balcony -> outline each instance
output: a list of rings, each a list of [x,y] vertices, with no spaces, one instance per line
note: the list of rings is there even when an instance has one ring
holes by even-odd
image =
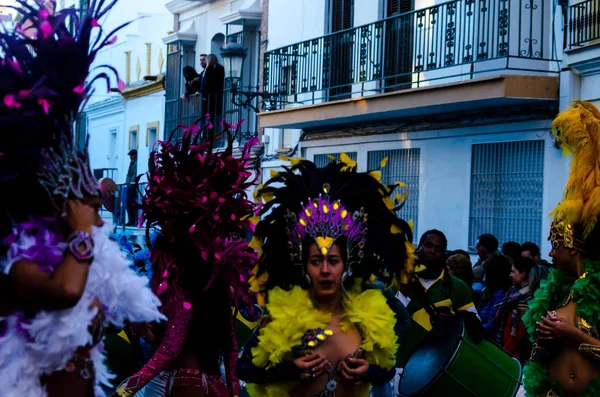
[[[586,0],[573,5],[569,6],[568,31],[568,41],[570,49],[576,48],[586,44],[590,44],[599,39],[600,39],[600,2],[597,0]]]
[[[211,114],[211,121],[216,129],[216,133],[218,137],[215,141],[215,147],[222,147],[226,145],[226,137],[218,135],[221,119],[235,125],[244,118],[245,121],[241,127],[237,137],[237,142],[242,146],[249,138],[257,136],[257,118],[256,114],[253,110],[244,108],[233,103],[231,97],[231,92],[226,89],[223,94],[212,94],[203,98],[201,95],[195,94],[186,98],[176,97],[165,100],[165,139],[170,140],[175,140],[180,139],[183,132],[178,126],[182,125],[189,126],[193,124],[202,124],[207,121],[205,115]]]
[[[484,87],[481,82],[503,79],[502,87],[496,84],[502,98],[495,105],[503,104],[504,99],[515,98],[510,87],[524,84],[536,86],[534,91],[553,91],[558,71],[557,57],[553,49],[551,22],[552,4],[547,0],[456,0],[395,16],[357,27],[268,51],[264,55],[264,91],[268,92],[267,111],[261,114],[261,127],[310,128],[309,118],[325,120],[332,119],[333,106],[302,121],[285,122],[282,112],[309,108],[342,102],[350,103],[367,99],[366,103],[346,112],[345,118],[353,116],[378,98],[403,95],[404,103],[400,106],[409,107],[415,102],[407,94],[429,90],[431,98],[439,95],[438,89],[470,83],[487,91],[495,87]],[[544,92],[539,99],[556,100],[556,92]],[[436,104],[425,101],[422,106],[433,111]],[[399,104],[389,104],[378,107],[399,110]],[[480,98],[473,98],[472,103],[483,105]],[[394,116],[403,117],[411,114],[399,112]],[[519,93],[526,99],[527,92]],[[522,76],[533,79],[515,79]]]

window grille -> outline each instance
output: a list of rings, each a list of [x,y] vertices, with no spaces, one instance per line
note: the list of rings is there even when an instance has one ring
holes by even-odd
[[[482,144],[473,145],[472,150],[471,191],[469,229],[469,244],[475,245],[476,238],[483,233],[491,233],[496,237],[501,245],[508,241],[515,241],[521,244],[526,241],[531,241],[539,245],[541,243],[543,191],[544,142],[543,140]]]
[[[388,157],[387,165],[382,170],[382,182],[387,185],[393,184],[397,181],[403,182],[407,185],[408,195],[404,206],[397,213],[398,217],[408,222],[412,220],[414,224],[413,241],[417,241],[418,237],[418,229],[417,231],[418,217],[419,187],[420,157],[420,148],[407,149],[372,151],[368,153],[368,170],[378,169],[382,160],[386,157]]]
[[[341,153],[330,153],[328,154],[320,154],[314,155],[314,162],[318,168],[323,168],[330,164],[333,160],[329,156],[335,157],[339,161]],[[344,152],[351,160],[356,161],[357,159],[357,152]]]

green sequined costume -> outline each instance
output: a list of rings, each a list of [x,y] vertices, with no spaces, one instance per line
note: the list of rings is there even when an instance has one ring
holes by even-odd
[[[599,329],[600,321],[600,261],[585,260],[582,264],[583,270],[589,274],[576,282],[575,278],[566,276],[562,271],[552,270],[547,280],[543,281],[530,303],[528,312],[522,317],[532,341],[535,342],[537,337],[536,330],[536,321],[542,317],[547,315],[548,311],[557,309],[567,297],[572,288],[573,301],[575,302],[577,315],[590,323],[594,329]],[[532,361],[526,365],[524,372],[524,385],[527,396],[545,396],[549,390],[554,390],[561,397],[561,389],[557,382],[550,379],[547,368],[538,362]],[[600,396],[600,378],[596,378],[588,384],[586,393],[581,396]]]

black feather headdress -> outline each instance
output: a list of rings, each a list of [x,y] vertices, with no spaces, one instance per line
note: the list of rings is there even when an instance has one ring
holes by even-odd
[[[65,9],[54,13],[54,2],[37,2],[32,5],[23,0],[17,0],[18,6],[14,7],[20,14],[20,21],[14,29],[0,28],[0,150],[0,184],[5,192],[11,191],[11,196],[0,199],[2,215],[15,215],[23,210],[33,214],[45,202],[47,207],[60,211],[66,199],[98,194],[98,186],[91,172],[86,148],[78,149],[74,142],[73,126],[79,112],[92,94],[94,83],[98,80],[104,80],[110,89],[111,75],[118,75],[113,67],[106,65],[91,67],[98,51],[116,41],[115,32],[128,24],[123,24],[112,31],[105,32],[98,21],[115,5],[116,1],[94,0],[88,10]],[[37,192],[46,192],[49,200],[43,200]],[[119,88],[124,88],[124,83],[116,77]]]
[[[334,242],[342,236],[346,242],[347,266],[344,284],[349,289],[356,278],[368,279],[372,275],[386,271],[398,275],[413,256],[412,231],[408,223],[397,217],[395,212],[402,204],[402,196],[395,194],[397,185],[387,187],[381,183],[379,170],[367,173],[356,172],[356,165],[338,162],[321,169],[310,161],[300,160],[274,176],[257,191],[256,197],[266,202],[261,211],[262,217],[255,230],[253,245],[262,250],[260,261],[252,282],[254,292],[265,292],[277,286],[288,289],[295,285],[306,285],[302,244],[307,237],[325,254]]]

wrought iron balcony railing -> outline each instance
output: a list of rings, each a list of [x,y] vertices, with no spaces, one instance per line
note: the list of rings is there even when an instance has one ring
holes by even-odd
[[[196,94],[183,98],[167,99],[165,107],[165,139],[180,139],[182,134],[182,128],[176,128],[180,125],[189,126],[194,123],[201,124],[207,121],[206,114],[211,115],[210,122],[215,126],[217,135],[220,130],[220,121],[224,120],[234,125],[243,119],[245,120],[238,135],[238,141],[242,143],[253,137],[257,136],[257,132],[258,122],[256,114],[252,109],[245,109],[232,103],[232,93],[227,88],[223,94],[211,94],[204,96]],[[220,137],[215,143],[217,147],[225,145],[226,141],[225,137]]]
[[[570,48],[576,47],[600,38],[600,0],[585,0],[569,7],[568,31],[569,43]]]
[[[267,100],[267,109],[281,109],[292,103],[306,104],[367,95],[442,83],[451,82],[500,73],[509,69],[536,74],[556,73],[558,68],[552,47],[552,5],[549,0],[454,0],[445,3],[395,16],[375,22],[269,51],[264,54],[264,90],[270,95]]]

